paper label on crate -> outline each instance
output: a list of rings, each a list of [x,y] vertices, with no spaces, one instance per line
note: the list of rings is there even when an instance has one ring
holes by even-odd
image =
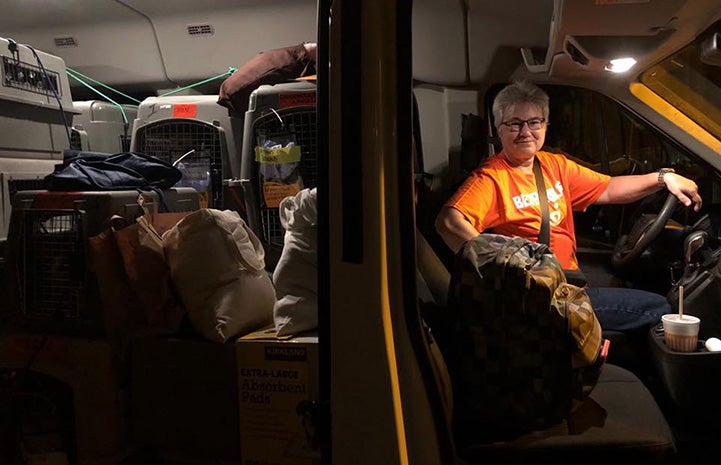
[[[293,93],[279,94],[279,103],[278,105],[280,109],[303,106],[316,106],[316,92],[295,92]]]
[[[197,112],[197,108],[196,104],[173,104],[173,118],[192,118],[196,117]]]
[[[259,146],[255,146],[255,161],[260,163],[269,164],[277,164],[296,163],[301,161],[301,147],[297,145],[275,148],[266,148]]]
[[[263,196],[266,208],[278,208],[280,203],[284,198],[296,195],[301,189],[300,181],[292,184],[288,184],[268,181],[263,182]]]

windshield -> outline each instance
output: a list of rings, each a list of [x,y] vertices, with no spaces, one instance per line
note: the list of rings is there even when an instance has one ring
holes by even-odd
[[[699,39],[650,69],[643,73],[641,79],[643,83],[706,130],[717,138],[721,139],[721,67],[703,63],[700,58],[700,43],[706,35],[702,35]]]

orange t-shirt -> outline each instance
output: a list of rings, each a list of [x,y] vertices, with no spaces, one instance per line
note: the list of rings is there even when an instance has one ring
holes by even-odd
[[[534,175],[514,168],[502,152],[491,157],[471,174],[465,182],[445,205],[459,210],[479,232],[492,228],[495,233],[537,241],[541,223],[541,213]],[[578,269],[578,263],[575,255],[576,245],[572,210],[583,211],[597,200],[606,189],[611,177],[584,167],[559,154],[538,152],[537,156],[540,162],[547,191],[549,206],[550,234],[550,248],[556,256],[564,269]]]

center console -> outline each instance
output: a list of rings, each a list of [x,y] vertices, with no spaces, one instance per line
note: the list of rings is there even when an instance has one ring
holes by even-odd
[[[688,267],[683,277],[671,290],[667,296],[674,312],[678,312],[679,292],[679,285],[684,285],[684,314],[692,315],[700,318],[699,340],[695,352],[679,352],[671,350],[664,341],[663,326],[659,324],[651,330],[650,336],[653,358],[660,377],[671,399],[682,415],[691,416],[712,417],[721,413],[721,397],[718,393],[721,385],[721,352],[709,352],[705,346],[705,341],[712,337],[721,338],[721,248],[707,257],[702,264],[692,267]]]
[[[660,324],[651,331],[650,337],[653,356],[659,376],[671,399],[682,414],[707,417],[714,416],[721,413],[721,397],[718,393],[721,385],[721,352],[710,352],[704,347],[705,340],[699,339],[697,351],[688,353],[672,351],[665,343],[662,326]]]

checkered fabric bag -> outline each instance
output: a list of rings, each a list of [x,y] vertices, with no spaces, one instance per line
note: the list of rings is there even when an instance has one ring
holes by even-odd
[[[454,387],[455,408],[454,419],[460,443],[511,438],[523,433],[555,424],[568,415],[576,403],[587,396],[597,381],[601,366],[601,329],[584,290],[566,283],[561,266],[545,245],[495,234],[482,234],[467,243],[457,257],[449,297],[449,317],[453,323],[453,336],[445,353]]]

